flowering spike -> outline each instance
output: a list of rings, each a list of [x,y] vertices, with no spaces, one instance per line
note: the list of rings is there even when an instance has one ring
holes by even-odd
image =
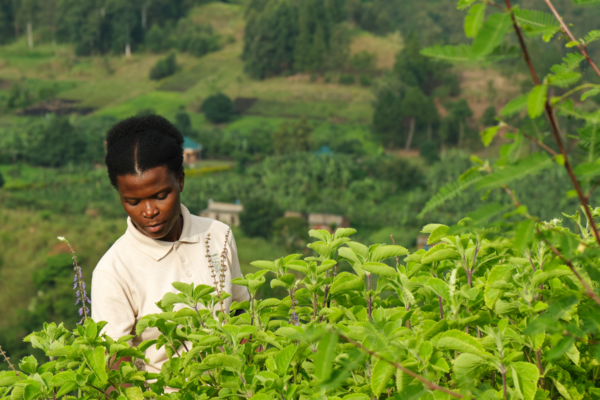
[[[83,317],[79,323],[80,324],[88,318],[89,318],[89,313],[90,311],[86,303],[92,304],[86,292],[86,285],[83,279],[81,267],[78,264],[78,260],[75,252],[69,241],[64,237],[60,236],[56,238],[68,246],[72,256],[74,269],[75,272],[73,281],[74,283],[73,290],[75,290],[77,295],[77,300],[75,306],[81,302],[82,306],[78,311],[79,315]]]

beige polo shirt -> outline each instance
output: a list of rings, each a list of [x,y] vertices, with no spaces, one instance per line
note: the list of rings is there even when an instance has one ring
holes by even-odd
[[[218,276],[220,269],[219,257],[225,245],[225,239],[229,226],[215,220],[191,215],[187,208],[181,204],[183,227],[180,239],[174,243],[151,239],[136,229],[129,217],[127,221],[128,227],[124,235],[116,241],[99,262],[93,273],[91,295],[92,307],[92,318],[96,321],[104,321],[108,323],[103,332],[114,339],[129,335],[135,335],[135,326],[138,320],[147,315],[162,312],[155,304],[168,292],[178,293],[170,283],[179,282],[209,285],[214,287],[214,283],[208,263],[205,240],[210,232],[209,253]],[[227,267],[224,291],[233,295],[224,301],[227,312],[233,300],[240,302],[250,299],[246,287],[231,284],[232,278],[242,277],[233,234],[230,233],[227,243]],[[146,352],[146,356],[149,360],[147,367],[148,372],[160,372],[161,365],[168,359],[163,348],[158,350],[152,345]],[[158,338],[160,332],[155,328],[151,328],[133,339],[133,345],[137,345],[143,341]]]

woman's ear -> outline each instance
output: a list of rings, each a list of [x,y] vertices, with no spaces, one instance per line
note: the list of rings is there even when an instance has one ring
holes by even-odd
[[[182,172],[179,178],[180,192],[180,193],[183,192],[185,181],[185,172]]]

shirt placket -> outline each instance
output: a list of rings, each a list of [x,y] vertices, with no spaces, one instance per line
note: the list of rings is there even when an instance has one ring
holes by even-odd
[[[184,251],[184,246],[180,243],[178,243],[174,246],[176,258],[181,270],[189,283],[192,283],[195,277],[194,271],[193,270],[191,261]]]

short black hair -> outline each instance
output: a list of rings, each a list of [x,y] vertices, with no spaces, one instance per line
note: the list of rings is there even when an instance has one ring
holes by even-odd
[[[156,115],[146,115],[127,118],[117,123],[109,130],[106,140],[107,151],[105,162],[108,168],[108,175],[113,186],[117,189],[117,177],[121,175],[140,174],[150,169],[160,166],[167,166],[169,170],[179,176],[183,171],[183,146],[184,138],[176,127],[163,117]]]

